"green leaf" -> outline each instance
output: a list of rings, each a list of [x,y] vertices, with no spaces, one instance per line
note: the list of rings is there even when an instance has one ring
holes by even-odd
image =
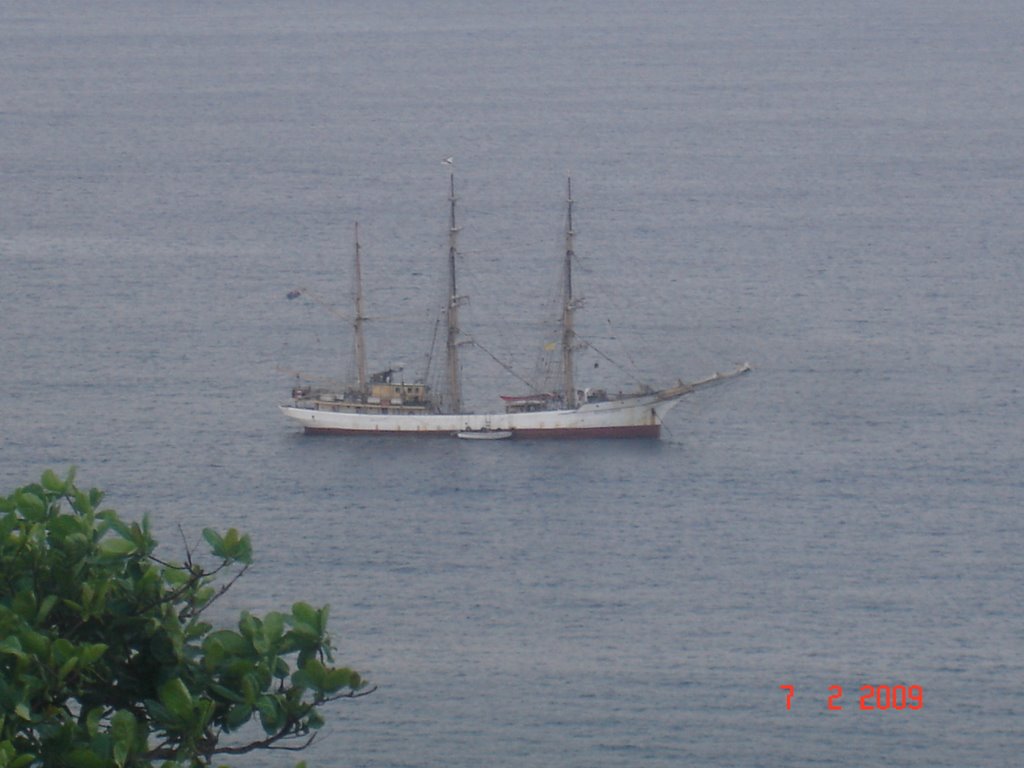
[[[27,652],[40,656],[46,656],[50,653],[51,647],[51,642],[45,635],[32,631],[22,631],[20,634],[21,644]]]
[[[319,690],[323,689],[327,673],[327,670],[319,660],[314,658],[309,660],[303,665],[302,670],[308,679],[312,682],[313,686]]]
[[[205,622],[197,622],[186,628],[186,638],[192,640],[203,637],[209,633],[212,629],[212,625]]]
[[[111,719],[110,733],[114,740],[113,756],[117,766],[124,766],[136,740],[137,728],[137,721],[133,714],[126,710],[118,710]]]
[[[43,623],[50,612],[59,600],[58,596],[51,594],[45,597],[40,605],[39,609],[36,616],[36,623],[39,624]]]
[[[203,645],[205,651],[209,653],[208,647],[215,643],[220,645],[223,653],[234,656],[246,655],[250,652],[251,644],[244,639],[240,634],[231,630],[221,630],[210,633],[205,639]]]
[[[306,624],[310,627],[316,629],[319,623],[319,618],[317,610],[308,604],[303,602],[295,602],[292,607],[292,612],[295,619],[302,623]]]
[[[193,713],[193,700],[187,688],[180,679],[176,678],[167,682],[158,689],[159,701],[177,718],[183,721],[189,721]]]
[[[72,656],[63,663],[58,673],[58,680],[63,682],[67,676],[71,673],[78,664],[79,660],[78,656]]]
[[[17,491],[16,498],[16,503],[29,520],[36,521],[45,513],[46,507],[44,500],[33,492],[26,490]]]
[[[328,670],[324,678],[323,685],[323,691],[326,693],[335,693],[343,688],[350,687],[354,672],[346,668]]]
[[[244,699],[245,703],[250,705],[254,704],[262,689],[260,685],[257,676],[251,672],[244,675],[241,681],[241,693]]]
[[[131,540],[139,552],[144,553],[150,552],[155,543],[149,537],[148,531],[138,524],[133,522],[130,528]]]
[[[256,703],[256,707],[260,714],[261,723],[266,733],[270,734],[279,730],[284,723],[284,714],[280,705],[275,696],[264,695],[259,698]]]
[[[285,623],[283,615],[277,612],[271,612],[264,617],[263,624],[264,633],[267,638],[275,642],[280,639],[283,635]]]
[[[217,710],[217,705],[211,698],[202,698],[198,700],[198,704],[196,709],[197,717],[194,722],[194,728],[197,732],[205,729],[209,724]]]
[[[88,581],[82,584],[81,593],[83,610],[87,613],[91,615],[92,604],[95,596],[95,592],[93,586]]]
[[[251,717],[253,710],[252,706],[241,704],[230,707],[226,716],[225,723],[226,727],[230,730],[234,730],[239,728],[243,725],[248,722]]]
[[[81,663],[83,667],[91,665],[101,658],[108,649],[109,645],[102,643],[84,645],[81,650]]]
[[[245,703],[244,697],[236,690],[227,687],[218,683],[210,683],[208,687],[209,691],[235,704],[241,704]]]
[[[137,721],[134,715],[129,710],[119,710],[111,717],[111,734],[118,740],[134,739],[136,733]]]
[[[210,544],[212,553],[218,557],[222,557],[223,541],[223,537],[218,534],[213,528],[205,528],[202,533],[203,537]]]
[[[98,706],[90,710],[87,716],[86,723],[86,730],[89,736],[92,737],[98,733],[100,723],[104,713],[104,707]]]
[[[298,669],[291,675],[291,684],[296,689],[315,689],[316,685],[313,681],[302,669]]]
[[[77,656],[75,646],[65,638],[61,637],[54,641],[52,645],[52,655],[54,663],[62,664],[70,658]]]
[[[77,489],[74,489],[72,503],[75,509],[84,515],[93,515],[94,509],[90,497],[85,493]]]
[[[326,605],[317,611],[317,627],[320,633],[322,634],[326,632],[330,610],[330,605]]]
[[[292,631],[285,636],[287,647],[291,650],[316,651],[320,650],[321,642],[320,636],[312,625],[303,622],[292,620]]]
[[[136,551],[136,546],[131,540],[120,539],[105,539],[99,546],[99,550],[101,555],[114,558],[123,557],[132,554]]]
[[[322,717],[317,709],[311,709],[306,717],[306,721],[310,728],[315,730],[323,727],[324,723],[323,717]]]
[[[22,646],[17,636],[9,636],[0,641],[0,653],[11,655],[19,659],[24,660],[28,660],[28,655],[23,652]]]
[[[288,663],[285,659],[279,657],[274,659],[274,666],[272,672],[273,676],[282,680],[288,677],[290,673],[290,667]]]
[[[236,561],[247,565],[252,563],[252,547],[249,535],[243,535],[234,551],[234,558]]]
[[[58,494],[64,494],[66,489],[66,483],[59,478],[50,468],[43,472],[41,480],[41,484],[45,489]]]
[[[247,611],[242,611],[238,624],[242,636],[251,641],[260,632],[261,623]]]

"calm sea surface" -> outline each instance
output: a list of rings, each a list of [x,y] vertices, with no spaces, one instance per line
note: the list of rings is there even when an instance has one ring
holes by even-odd
[[[233,591],[224,609],[277,610],[300,598],[330,605],[339,656],[381,686],[369,699],[335,705],[309,761],[322,766],[947,766],[1018,766],[1024,746],[1024,399],[1024,44],[1024,12],[1013,2],[589,2],[93,2],[5,0],[0,10],[0,464],[4,492],[71,463],[127,518],[150,514],[169,557],[206,525],[243,528],[254,538],[258,565]],[[668,419],[661,441],[568,443],[307,439],[277,413],[297,370],[330,378],[345,371],[348,301],[352,221],[361,222],[373,365],[422,372],[445,253],[447,175],[441,159],[456,157],[466,330],[496,354],[527,370],[543,342],[559,255],[566,170],[574,173],[582,334],[623,367],[582,354],[583,383],[616,387],[698,378],[749,359],[754,374],[683,401]],[[518,385],[484,354],[465,352],[468,399],[482,409]],[[923,709],[861,711],[862,685],[921,686]],[[238,765],[291,765],[292,754],[239,760]],[[832,686],[842,686],[841,712],[826,708]],[[301,286],[318,300],[284,298]]]

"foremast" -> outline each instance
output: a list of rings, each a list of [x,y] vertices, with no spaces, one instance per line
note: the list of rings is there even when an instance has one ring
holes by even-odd
[[[354,278],[355,300],[354,337],[358,387],[360,393],[365,393],[367,389],[367,376],[364,331],[365,316],[361,274],[361,263],[358,221],[354,226]]]
[[[447,334],[446,353],[449,403],[447,409],[450,413],[462,413],[461,375],[458,350],[460,333],[458,315],[458,308],[462,298],[457,293],[456,272],[457,238],[458,230],[456,223],[456,200],[454,186],[454,173],[450,173],[450,191],[449,200],[450,204],[448,278]]]
[[[564,401],[566,409],[574,409],[578,406],[574,378],[574,350],[575,344],[574,315],[575,307],[572,282],[572,267],[574,256],[573,201],[571,183],[571,176],[567,181],[567,219],[565,237],[565,254],[563,266],[563,302],[561,322],[562,330],[561,347],[563,374]]]

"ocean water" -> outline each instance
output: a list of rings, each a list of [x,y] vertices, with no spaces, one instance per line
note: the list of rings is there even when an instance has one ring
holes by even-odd
[[[1024,548],[1022,279],[1024,275],[1024,13],[1014,2],[605,2],[169,2],[7,0],[0,7],[0,470],[6,490],[71,464],[127,518],[149,514],[170,557],[207,525],[242,528],[253,537],[258,564],[230,593],[223,611],[281,609],[297,599],[330,604],[338,656],[380,685],[372,697],[331,707],[310,764],[372,766],[1010,766],[1024,748]],[[582,334],[618,362],[583,355],[584,383],[616,387],[697,378],[750,360],[754,374],[684,400],[668,417],[661,441],[571,443],[308,439],[277,414],[296,372],[339,376],[349,345],[346,311],[353,221],[361,222],[372,364],[422,369],[446,250],[447,156],[456,157],[466,329],[487,348],[527,369],[542,341],[559,258],[566,171],[574,175]],[[467,397],[478,408],[517,386],[487,356],[466,351]],[[921,686],[923,708],[864,711],[857,706],[863,686]],[[299,756],[273,753],[235,765],[290,766]],[[318,299],[285,300],[299,286]]]

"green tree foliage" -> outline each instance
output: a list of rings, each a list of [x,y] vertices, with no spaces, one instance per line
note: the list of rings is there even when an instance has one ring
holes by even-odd
[[[261,749],[302,749],[323,723],[317,707],[334,699],[359,697],[371,692],[357,672],[332,666],[331,643],[327,631],[328,609],[295,602],[290,613],[269,613],[261,618],[243,611],[234,629],[216,629],[204,619],[206,610],[245,572],[251,561],[251,541],[233,529],[221,534],[209,528],[202,533],[211,550],[212,565],[200,565],[186,545],[183,563],[160,560],[147,521],[126,523],[111,509],[100,509],[101,491],[76,488],[73,470],[64,480],[47,470],[39,483],[22,487],[0,503],[0,768],[56,767],[87,768],[212,765],[212,761]]]

